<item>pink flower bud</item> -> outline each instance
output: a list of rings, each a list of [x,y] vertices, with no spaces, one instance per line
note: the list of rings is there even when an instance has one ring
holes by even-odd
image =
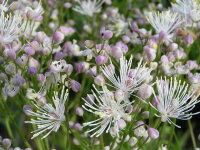
[[[5,149],[9,149],[11,145],[11,140],[7,138],[5,138],[4,140],[3,138],[2,144]]]
[[[152,138],[153,139],[157,139],[159,136],[159,131],[153,128],[148,128],[148,136]]]
[[[101,75],[99,75],[95,77],[94,80],[95,84],[99,85],[100,86],[105,85],[105,80],[103,76]]]
[[[113,32],[109,30],[107,30],[104,32],[104,36],[102,37],[106,40],[110,40],[108,39],[112,38],[113,34]]]
[[[67,64],[67,66],[65,72],[67,75],[71,75],[71,74],[73,71],[73,66],[71,64]]]
[[[122,119],[120,119],[120,121],[119,119],[117,123],[120,130],[124,129],[126,126],[126,122]]]
[[[37,79],[40,83],[43,83],[45,80],[45,76],[42,74],[38,74]]]
[[[120,47],[116,46],[114,48],[113,46],[112,52],[111,52],[113,57],[117,59],[118,60],[122,57],[123,53],[122,49]]]
[[[53,36],[53,40],[55,44],[57,44],[61,43],[64,39],[64,37],[65,37],[63,33],[59,31],[56,31]]]
[[[143,119],[149,119],[149,111],[144,111],[141,115]]]
[[[80,83],[76,81],[71,79],[70,82],[71,87],[74,92],[79,92],[81,89],[81,84]]]
[[[76,123],[74,126],[74,129],[80,131],[82,130],[82,127],[80,123]]]
[[[37,69],[33,67],[31,67],[28,69],[28,73],[31,75],[33,75],[37,74]]]
[[[139,31],[138,30],[138,26],[134,21],[131,25],[131,30],[135,32]]]
[[[31,56],[33,56],[35,53],[35,49],[31,47],[25,47],[24,50],[26,53],[27,54]]]
[[[54,57],[54,60],[58,61],[59,60],[64,58],[64,56],[63,52],[57,52]]]
[[[85,62],[78,62],[80,63],[76,63],[75,65],[77,73],[81,73],[86,72],[89,68],[89,63]]]
[[[79,116],[83,116],[83,109],[80,107],[76,107],[76,114]]]
[[[170,43],[169,51],[176,51],[174,50],[178,49],[178,44],[176,43],[172,43],[171,45]]]
[[[68,2],[66,2],[65,4],[64,2],[64,7],[67,8],[71,8],[72,4]]]
[[[72,128],[74,127],[74,122],[73,121],[69,121],[69,127]]]
[[[39,68],[39,64],[40,65],[38,61],[35,59],[31,57],[30,59],[29,57],[29,67]]]
[[[105,56],[99,55],[95,57],[95,62],[96,60],[97,65],[101,65],[106,63],[107,61],[107,57]]]
[[[129,39],[131,38],[127,36],[123,36],[122,39],[124,42],[125,43],[129,43],[131,39]]]
[[[152,94],[153,90],[152,87],[146,84],[143,84],[139,89],[137,95],[143,99],[144,100],[148,99]]]
[[[40,47],[39,43],[36,41],[32,41],[30,44],[30,45],[34,50],[38,50]]]
[[[187,46],[191,46],[189,45],[193,44],[194,40],[192,36],[189,34],[188,34],[185,39],[185,45]]]
[[[94,45],[94,41],[90,40],[86,40],[84,43],[87,48],[92,48]]]
[[[8,52],[8,57],[12,59],[13,60],[17,59],[16,58],[16,54],[14,50],[12,49],[11,48]]]
[[[165,31],[161,31],[159,34],[159,39],[160,41],[164,41],[167,37],[167,33]]]
[[[157,106],[159,101],[160,101],[160,99],[157,95],[155,99],[155,96],[152,100],[152,104],[153,106]]]

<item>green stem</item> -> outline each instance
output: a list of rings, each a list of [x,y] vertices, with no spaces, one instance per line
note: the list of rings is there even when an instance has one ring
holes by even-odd
[[[104,150],[104,145],[103,136],[103,132],[102,135],[100,137],[100,149],[103,150]]]
[[[52,149],[56,148],[55,147],[55,133],[52,133]]]
[[[175,127],[172,123],[171,126],[170,130],[171,132],[169,142],[167,147],[168,147],[169,150],[173,139],[173,138],[175,130]],[[175,124],[176,122],[176,118],[174,122]]]
[[[189,129],[192,141],[194,149],[196,149],[197,145],[196,144],[195,138],[193,130],[192,125],[190,120],[186,121],[188,122]]]
[[[4,106],[6,111],[8,114],[10,120],[12,124],[16,130],[20,137],[23,141],[24,143],[27,147],[32,149],[31,145],[29,144],[27,140],[21,132],[16,123],[12,116],[12,115],[9,108],[8,107],[6,102],[2,94],[1,92],[1,94],[2,102]]]
[[[115,137],[113,141],[111,147],[110,145],[110,150],[112,150],[114,147],[117,137]]]
[[[49,145],[48,138],[43,139],[45,140],[46,149],[49,150]]]
[[[13,145],[16,146],[16,145],[13,134],[12,133],[11,126],[10,128],[9,118],[6,118],[5,121],[6,128],[8,132],[9,136],[12,140]]]
[[[159,148],[162,137],[164,130],[165,126],[165,122],[164,125],[162,127],[160,134],[160,136],[158,140],[157,144],[156,148],[157,147],[156,149],[158,150]]]

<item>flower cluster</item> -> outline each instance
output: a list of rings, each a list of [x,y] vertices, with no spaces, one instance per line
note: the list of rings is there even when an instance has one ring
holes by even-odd
[[[121,1],[103,0],[71,0],[66,2],[53,0],[40,1],[36,0],[1,0],[0,5],[0,108],[0,128],[5,129],[8,133],[9,138],[4,139],[0,138],[0,149],[11,149],[11,143],[18,150],[17,144],[27,149],[103,149],[107,150],[140,149],[171,149],[191,147],[187,142],[179,142],[179,136],[175,132],[175,127],[181,128],[187,119],[189,131],[192,137],[193,147],[197,149],[195,137],[191,121],[192,117],[199,114],[200,78],[200,55],[199,51],[200,21],[200,0],[177,0],[169,5],[169,3],[160,3],[152,1],[132,0]],[[185,134],[184,130],[180,129],[181,136]],[[186,135],[185,140],[189,140]]]

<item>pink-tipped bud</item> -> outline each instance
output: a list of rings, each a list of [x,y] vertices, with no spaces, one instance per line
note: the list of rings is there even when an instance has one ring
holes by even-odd
[[[38,61],[35,59],[31,57],[30,59],[29,57],[29,67],[39,68],[39,64],[40,65]]]
[[[65,37],[63,33],[59,31],[56,31],[53,36],[53,40],[55,44],[57,44],[61,43],[64,39],[64,37]]]
[[[13,49],[9,49],[11,50],[8,50],[8,57],[13,60],[17,59],[16,58],[16,54],[14,50]]]
[[[83,109],[81,107],[77,107],[76,110],[76,114],[79,116],[83,116]]]
[[[27,55],[33,56],[35,53],[35,49],[31,47],[25,47],[25,49],[24,50]]]
[[[95,77],[94,80],[95,84],[99,85],[100,86],[105,85],[105,80],[103,76],[104,75],[99,75]]]
[[[149,111],[144,111],[141,115],[143,119],[149,119]]]
[[[192,36],[189,34],[188,34],[185,39],[185,42],[186,46],[191,46],[189,45],[193,44],[194,40]]]
[[[69,121],[69,127],[72,128],[74,127],[74,122],[73,121]]]
[[[148,128],[148,136],[152,138],[153,139],[157,139],[159,136],[159,131],[153,128]]]
[[[9,149],[11,145],[11,140],[7,138],[5,138],[4,140],[3,138],[2,144],[5,149]]]
[[[79,92],[81,89],[81,84],[78,82],[74,80],[70,80],[70,84],[73,91],[75,92]]]
[[[102,37],[106,40],[110,40],[108,39],[112,38],[113,34],[113,32],[109,30],[107,30],[104,32],[104,36]]]
[[[126,36],[123,36],[122,39],[124,43],[129,43],[130,41],[130,37]]]
[[[74,129],[80,131],[82,130],[82,127],[80,123],[76,123],[74,126]]]
[[[106,63],[107,61],[107,57],[105,56],[99,55],[95,57],[95,60],[98,65],[101,65]]]
[[[67,8],[71,8],[72,6],[72,4],[68,2],[66,2],[65,4],[64,2],[64,7]]]
[[[178,49],[178,44],[176,43],[172,43],[171,45],[170,43],[169,51],[176,51],[174,50]]]
[[[147,85],[148,84],[143,84],[139,89],[137,95],[143,99],[144,100],[148,99],[152,94],[153,91],[151,86]]]
[[[113,48],[111,52],[112,56],[116,59],[118,60],[122,57],[123,53],[122,49],[120,47],[117,46],[113,47]]]
[[[38,74],[37,79],[40,83],[43,83],[45,80],[45,76],[42,74]]]
[[[119,129],[121,129],[121,130],[125,128],[126,127],[126,123],[123,119],[119,119],[121,120],[118,120],[117,124],[118,124]]]
[[[71,75],[71,74],[73,71],[73,66],[71,64],[67,64],[67,66],[65,72],[67,75]]]
[[[167,35],[168,34],[164,31],[161,31],[159,34],[159,39],[160,41],[164,41],[166,39]]]

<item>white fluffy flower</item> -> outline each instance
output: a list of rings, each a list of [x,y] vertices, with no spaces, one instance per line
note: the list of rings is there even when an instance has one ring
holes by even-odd
[[[80,13],[84,15],[87,15],[91,17],[95,14],[93,13],[99,13],[101,11],[101,7],[104,2],[104,0],[82,0],[84,1],[77,0],[78,4],[79,5],[77,5],[72,9],[75,11]]]
[[[151,106],[155,109],[160,112],[161,115],[160,116],[156,115],[159,117],[161,117],[162,122],[168,121],[171,125],[171,123],[178,127],[181,127],[176,125],[170,120],[170,118],[174,118],[183,120],[187,120],[191,118],[194,115],[199,113],[191,113],[191,111],[199,101],[197,100],[198,96],[195,96],[195,90],[190,90],[189,85],[184,82],[185,83],[181,83],[181,80],[179,81],[176,80],[176,78],[168,80],[167,81],[166,77],[164,81],[161,77],[161,81],[157,79],[156,83],[158,92],[158,96],[155,95],[155,92],[154,94],[156,99],[157,104],[157,108],[155,108],[152,104]]]
[[[58,94],[59,93],[55,92],[54,93],[53,101],[54,105],[53,107],[51,104],[45,104],[42,106],[35,101],[34,102],[34,106],[36,107],[37,111],[35,112],[31,110],[28,110],[29,115],[38,118],[36,119],[31,119],[31,121],[26,121],[26,123],[36,124],[38,129],[35,130],[31,133],[34,133],[32,139],[36,137],[44,132],[48,132],[42,137],[42,139],[47,137],[52,131],[57,132],[60,127],[61,123],[61,122],[65,120],[65,114],[64,116],[65,108],[65,103],[67,99],[68,95],[68,91],[65,91],[65,88],[63,87],[60,98],[59,99]]]
[[[86,132],[89,133],[93,131],[95,132],[90,136],[100,136],[106,129],[106,132],[107,134],[113,124],[113,127],[115,135],[119,136],[119,126],[118,121],[119,123],[120,119],[125,118],[127,115],[124,110],[124,107],[128,105],[126,104],[124,104],[122,105],[116,102],[114,98],[113,93],[107,90],[106,87],[101,87],[103,88],[103,92],[102,94],[94,87],[97,93],[98,93],[98,97],[94,91],[92,91],[94,96],[96,100],[96,104],[94,101],[93,105],[88,102],[87,100],[83,99],[85,102],[85,103],[82,107],[89,112],[94,114],[97,116],[99,116],[99,118],[95,120],[90,122],[84,123],[84,128],[85,126],[89,126],[94,127],[90,130]],[[91,100],[93,99],[88,94],[88,98]]]
[[[119,89],[126,93],[125,94],[127,98],[125,100],[126,102],[130,102],[128,100],[129,95],[131,95],[134,91],[138,90],[141,85],[150,77],[150,72],[151,74],[152,69],[146,68],[144,64],[142,67],[142,59],[139,63],[137,68],[133,70],[132,68],[131,70],[132,64],[132,55],[131,57],[129,60],[129,61],[124,58],[126,57],[121,57],[120,60],[120,66],[119,77],[116,73],[114,74],[112,73],[107,66],[102,67],[101,69],[103,73],[106,77],[112,84],[113,85],[107,84],[112,87],[113,87],[118,90]],[[132,74],[131,72],[132,70]]]
[[[160,13],[161,12],[150,12],[147,17],[146,17],[148,21],[153,27],[156,31],[156,32],[158,35],[161,31],[166,33],[167,35],[167,39],[171,42],[174,35],[174,30],[180,26],[183,22],[184,21],[180,18],[179,14],[175,13],[173,13],[168,10],[169,11],[164,11]]]
[[[7,6],[8,0],[3,0],[3,1],[0,5],[0,11],[2,11],[7,12],[7,11],[9,8],[9,6]]]
[[[5,44],[10,43],[18,38],[21,34],[23,29],[22,22],[22,18],[20,16],[16,15],[12,16],[11,14],[5,16],[4,12],[2,10],[1,14],[0,23],[0,42],[1,44]]]
[[[177,12],[178,13],[184,18],[186,19],[184,20],[192,19],[194,21],[199,21],[200,19],[200,4],[198,0],[176,0],[176,3],[173,3],[172,6],[173,11]]]

